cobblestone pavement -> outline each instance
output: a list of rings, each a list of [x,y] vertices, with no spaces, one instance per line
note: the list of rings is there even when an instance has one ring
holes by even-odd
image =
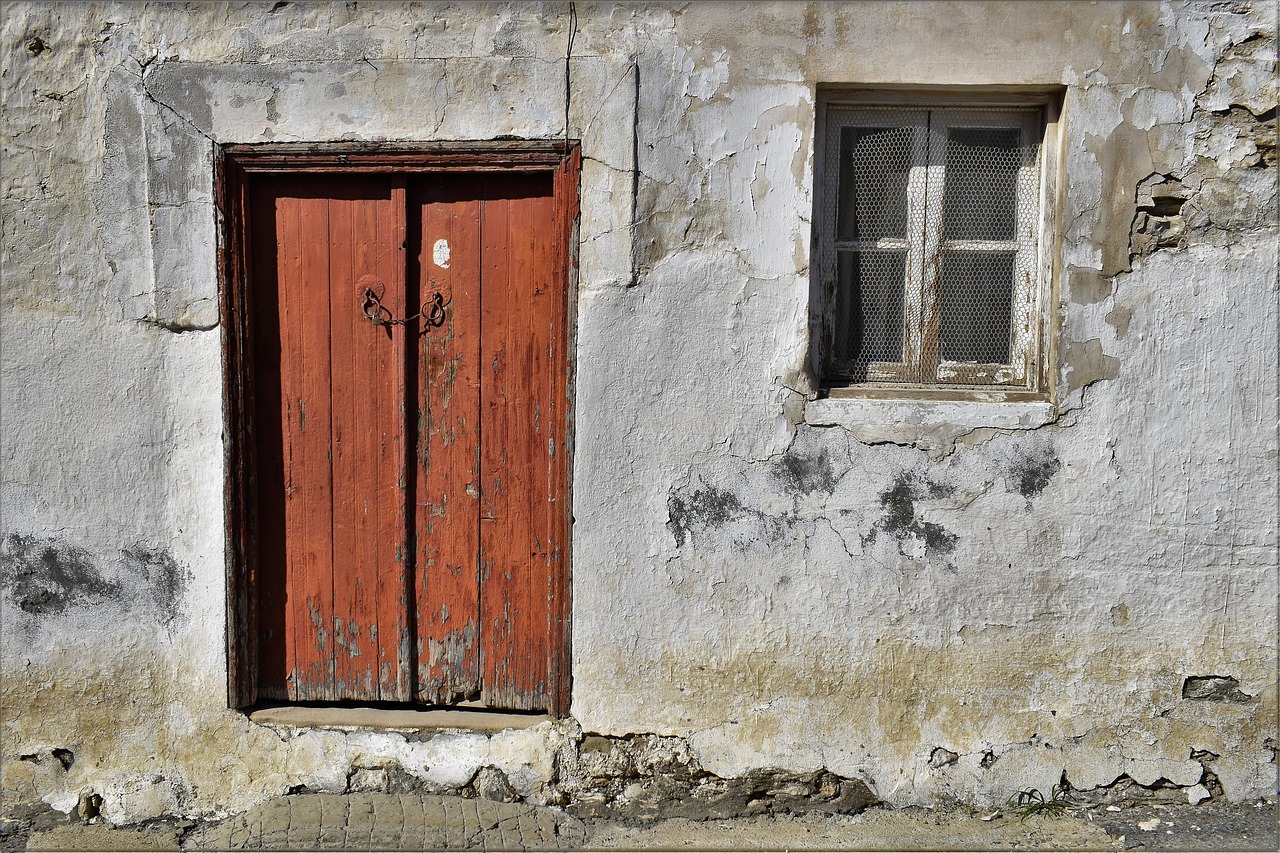
[[[321,794],[288,796],[268,802],[241,815],[192,833],[182,844],[186,850],[370,850],[393,849],[420,850],[563,850],[579,848],[587,836],[583,822],[558,810],[536,806],[457,797],[370,793],[343,795]]]
[[[359,794],[301,794],[276,799],[217,823],[162,819],[134,827],[112,828],[102,823],[82,824],[50,811],[15,821],[0,821],[0,850],[139,850],[549,850],[1143,850],[1278,850],[1277,802],[1273,799],[1251,804],[1206,803],[1199,806],[1138,804],[1115,807],[1074,808],[1063,816],[1034,816],[1026,820],[993,812],[870,809],[859,815],[770,815],[699,821],[680,818],[643,822],[594,819],[584,822],[556,808],[433,795],[365,793]]]

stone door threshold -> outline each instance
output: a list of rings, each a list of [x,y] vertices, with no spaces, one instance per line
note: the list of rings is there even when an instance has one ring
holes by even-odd
[[[530,728],[554,718],[540,714],[508,713],[478,709],[391,709],[381,708],[293,706],[283,705],[255,709],[249,713],[249,719],[256,724],[316,728],[421,730],[426,729],[456,729],[486,732]]]

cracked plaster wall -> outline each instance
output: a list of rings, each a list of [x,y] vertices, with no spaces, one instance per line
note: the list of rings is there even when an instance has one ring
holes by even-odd
[[[1218,794],[1237,800],[1275,790],[1276,293],[1274,16],[1263,3],[578,4],[567,133],[583,141],[573,572],[573,714],[577,722],[500,735],[295,731],[255,725],[225,706],[221,413],[211,166],[215,144],[275,140],[441,140],[564,135],[567,4],[7,4],[0,32],[4,99],[3,220],[3,782],[6,803],[39,798],[65,809],[95,791],[109,820],[238,809],[297,786],[340,791],[353,769],[393,761],[440,788],[464,786],[479,766],[497,765],[527,799],[550,798],[560,752],[579,732],[681,736],[701,768],[724,777],[769,767],[858,778],[887,803],[993,802],[1025,787],[1101,788],[1122,780],[1187,788],[1216,779]],[[1057,373],[1051,401],[1039,404],[875,404],[813,399],[806,371],[815,84],[1064,86],[1053,336]],[[1231,692],[1185,691],[1207,677],[1234,680]]]

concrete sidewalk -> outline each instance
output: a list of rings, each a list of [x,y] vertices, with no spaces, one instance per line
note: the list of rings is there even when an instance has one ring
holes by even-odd
[[[677,818],[645,823],[626,823],[595,819],[584,822],[558,808],[435,795],[363,793],[289,795],[271,801],[219,822],[161,821],[138,827],[122,828],[66,822],[33,830],[25,846],[26,850],[578,850],[1165,850],[1277,850],[1277,815],[1275,801],[1246,805],[1135,805],[1122,808],[1078,808],[1067,815],[1020,817],[989,812],[870,809],[858,815],[769,815],[700,821]],[[12,832],[0,845],[6,852],[25,848]]]

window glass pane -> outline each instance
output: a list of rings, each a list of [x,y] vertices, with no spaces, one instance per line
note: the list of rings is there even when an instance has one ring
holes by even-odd
[[[835,319],[834,354],[836,361],[847,366],[856,374],[864,374],[867,364],[874,361],[901,362],[903,345],[903,318],[906,254],[902,251],[875,251],[845,252],[838,252],[838,279],[835,300],[836,315]]]
[[[907,233],[906,218],[906,196],[911,154],[911,129],[907,127],[843,127],[841,131],[841,141],[837,222],[837,237],[842,240],[873,240],[883,237],[905,237]]]
[[[943,252],[940,300],[940,322],[939,337],[940,357],[945,361],[1008,364],[1010,349],[1014,266],[1015,257],[1013,252],[978,252],[953,250]]]
[[[1015,213],[1018,169],[1024,163],[1024,153],[1019,147],[1021,133],[1018,128],[951,127],[947,133],[943,203],[943,240],[1007,240],[1015,237]]]

